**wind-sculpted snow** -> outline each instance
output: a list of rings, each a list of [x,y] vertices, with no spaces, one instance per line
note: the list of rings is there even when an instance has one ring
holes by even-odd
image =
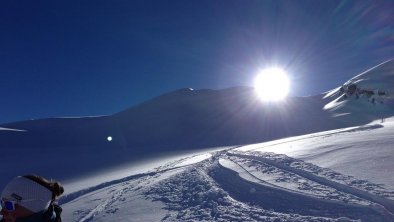
[[[188,158],[183,158],[164,165],[151,172],[132,176],[105,184],[82,193],[75,193],[72,198],[63,199],[63,207],[67,221],[229,221],[299,221],[303,222],[312,221],[393,221],[393,191],[388,190],[381,186],[338,173],[300,160],[272,153],[250,152],[243,152],[232,149],[211,152],[211,157],[188,165]]]

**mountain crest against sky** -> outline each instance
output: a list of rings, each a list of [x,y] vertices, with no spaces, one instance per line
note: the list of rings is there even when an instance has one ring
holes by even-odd
[[[324,107],[325,110],[329,110],[335,113],[342,115],[350,114],[357,115],[366,114],[370,116],[388,116],[392,114],[394,106],[394,60],[391,59],[372,68],[352,78],[342,85],[327,93],[324,97],[324,99],[334,99],[328,103]]]
[[[0,147],[25,147],[38,146],[55,147],[59,146],[84,147],[110,147],[131,149],[134,153],[143,148],[155,150],[162,149],[185,149],[253,143],[290,136],[363,124],[367,123],[375,119],[385,118],[393,115],[392,95],[394,95],[394,60],[390,60],[360,74],[325,95],[318,95],[310,97],[290,97],[279,103],[266,103],[259,100],[253,88],[249,87],[236,87],[219,90],[195,90],[188,88],[184,88],[162,95],[120,112],[107,116],[84,118],[56,118],[26,121],[4,124],[0,134]],[[105,139],[109,136],[115,139],[110,143]],[[22,131],[10,131],[3,128],[16,129]]]

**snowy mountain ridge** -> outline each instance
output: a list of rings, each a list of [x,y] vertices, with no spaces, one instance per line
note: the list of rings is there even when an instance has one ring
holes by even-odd
[[[339,94],[341,92],[340,88],[348,88],[350,85],[355,84],[359,85],[359,88],[367,89],[372,91],[379,90],[387,92],[387,95],[393,96],[394,92],[393,86],[394,84],[394,58],[384,62],[352,78],[345,83],[343,85],[328,92],[325,97],[330,97],[335,94]]]
[[[366,105],[365,101],[377,106],[379,107],[373,109],[380,109],[380,112],[388,112],[393,107],[394,101],[394,59],[391,59],[376,66],[352,78],[342,85],[328,92],[324,97],[324,99],[335,98],[334,100],[325,105],[324,109],[329,110],[347,109],[348,107],[354,113],[356,109],[371,109],[371,106]],[[356,103],[355,100],[359,100]]]

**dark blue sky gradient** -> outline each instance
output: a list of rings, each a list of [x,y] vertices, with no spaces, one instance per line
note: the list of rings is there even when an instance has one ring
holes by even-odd
[[[170,1],[70,1],[13,1],[0,1],[0,123],[29,119],[63,116],[83,116],[112,114],[153,97],[180,88],[189,87],[197,89],[220,89],[235,86],[252,86],[257,70],[272,65],[279,65],[288,70],[292,83],[291,95],[302,96],[320,93],[336,87],[355,75],[394,56],[394,4],[393,0],[381,1],[263,1],[242,0],[236,1],[223,0],[211,1],[192,0]]]

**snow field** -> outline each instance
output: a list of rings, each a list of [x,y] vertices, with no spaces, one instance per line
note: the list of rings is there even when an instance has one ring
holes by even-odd
[[[68,195],[61,200],[65,215],[65,220],[82,222],[91,221],[278,221],[290,221],[393,221],[391,200],[380,195],[390,196],[392,192],[378,185],[365,181],[360,181],[354,178],[281,154],[254,152],[244,152],[232,149],[212,152],[208,155],[196,155],[168,162],[150,172],[130,176],[121,180],[110,181],[101,185]]]

